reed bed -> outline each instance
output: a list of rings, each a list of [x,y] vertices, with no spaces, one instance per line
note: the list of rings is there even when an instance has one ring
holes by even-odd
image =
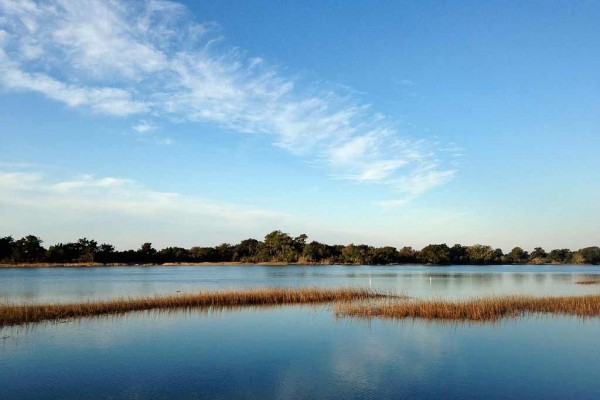
[[[600,284],[600,279],[589,279],[591,280],[587,280],[577,281],[576,284],[583,285]]]
[[[401,302],[385,302],[381,304],[372,304],[368,303],[339,305],[335,310],[336,316],[344,316],[364,318],[372,318],[376,317],[397,319],[416,318],[435,320],[476,321],[494,321],[504,317],[517,317],[536,313],[570,315],[585,317],[600,316],[600,295],[544,297],[516,296],[480,298],[456,301],[446,300],[420,300]]]
[[[0,326],[12,325],[51,320],[61,320],[82,317],[118,314],[134,311],[158,309],[204,308],[233,308],[249,306],[299,304],[313,304],[340,301],[362,300],[389,297],[389,295],[362,288],[338,288],[332,289],[310,288],[266,288],[260,289],[217,291],[175,295],[138,298],[124,298],[112,300],[77,303],[27,304],[0,304]]]

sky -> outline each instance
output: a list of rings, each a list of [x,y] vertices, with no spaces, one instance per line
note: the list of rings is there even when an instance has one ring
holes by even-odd
[[[576,249],[600,243],[600,2],[519,2],[283,1],[136,1],[0,0],[0,236],[36,234],[48,245],[88,237],[126,249],[151,241],[155,247],[211,245],[258,237],[276,229],[322,242],[421,247],[431,243],[489,244],[509,251],[513,246]]]

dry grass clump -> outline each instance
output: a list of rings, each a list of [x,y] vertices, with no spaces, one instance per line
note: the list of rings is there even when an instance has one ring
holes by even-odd
[[[600,284],[600,279],[591,279],[589,280],[577,281],[576,284],[585,285],[596,284]]]
[[[506,317],[523,316],[527,314],[542,313],[573,315],[584,317],[600,316],[600,295],[589,295],[585,296],[543,297],[517,296],[480,298],[454,301],[448,300],[423,300],[377,304],[340,305],[336,309],[336,316],[344,316],[368,318],[377,317],[398,319],[413,318],[448,320],[481,321],[491,321]]]
[[[52,304],[0,304],[0,326],[42,321],[125,313],[125,312],[157,309],[229,307],[294,304],[312,304],[339,301],[361,300],[386,297],[389,295],[367,289],[357,288],[337,288],[333,289],[305,288],[296,289],[290,288],[267,288],[257,289],[204,292],[193,294],[184,294],[172,296],[161,296],[130,299],[132,298],[101,301],[92,301],[80,303]]]

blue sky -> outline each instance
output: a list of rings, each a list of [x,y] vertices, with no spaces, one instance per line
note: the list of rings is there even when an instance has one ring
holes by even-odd
[[[508,250],[514,245],[577,248],[598,244],[600,233],[600,39],[598,2],[359,2],[304,2],[231,1],[209,2],[27,1],[0,0],[0,235],[38,234],[49,244],[87,236],[128,249],[149,240],[159,247],[170,245],[211,245],[262,236],[275,228],[325,242],[421,247],[430,243],[490,244]]]

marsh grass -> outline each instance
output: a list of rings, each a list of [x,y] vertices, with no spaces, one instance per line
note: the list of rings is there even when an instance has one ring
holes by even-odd
[[[600,284],[600,279],[589,279],[591,280],[587,280],[577,281],[576,284],[583,285]]]
[[[544,297],[518,296],[494,297],[452,301],[453,300],[415,300],[399,302],[344,304],[338,305],[335,309],[336,316],[345,317],[373,318],[377,317],[394,319],[417,318],[433,320],[474,321],[494,321],[504,317],[516,317],[539,313],[548,314],[573,315],[583,317],[600,316],[600,295]]]
[[[267,288],[257,289],[203,292],[192,294],[182,294],[170,296],[162,296],[138,298],[124,298],[112,300],[77,303],[29,304],[0,304],[0,326],[7,326],[34,322],[54,320],[66,320],[82,317],[122,314],[127,312],[159,309],[166,310],[201,308],[205,309],[234,308],[253,306],[283,305],[290,304],[310,304],[382,298],[391,296],[386,294],[360,288],[338,288],[332,289],[310,288]]]

